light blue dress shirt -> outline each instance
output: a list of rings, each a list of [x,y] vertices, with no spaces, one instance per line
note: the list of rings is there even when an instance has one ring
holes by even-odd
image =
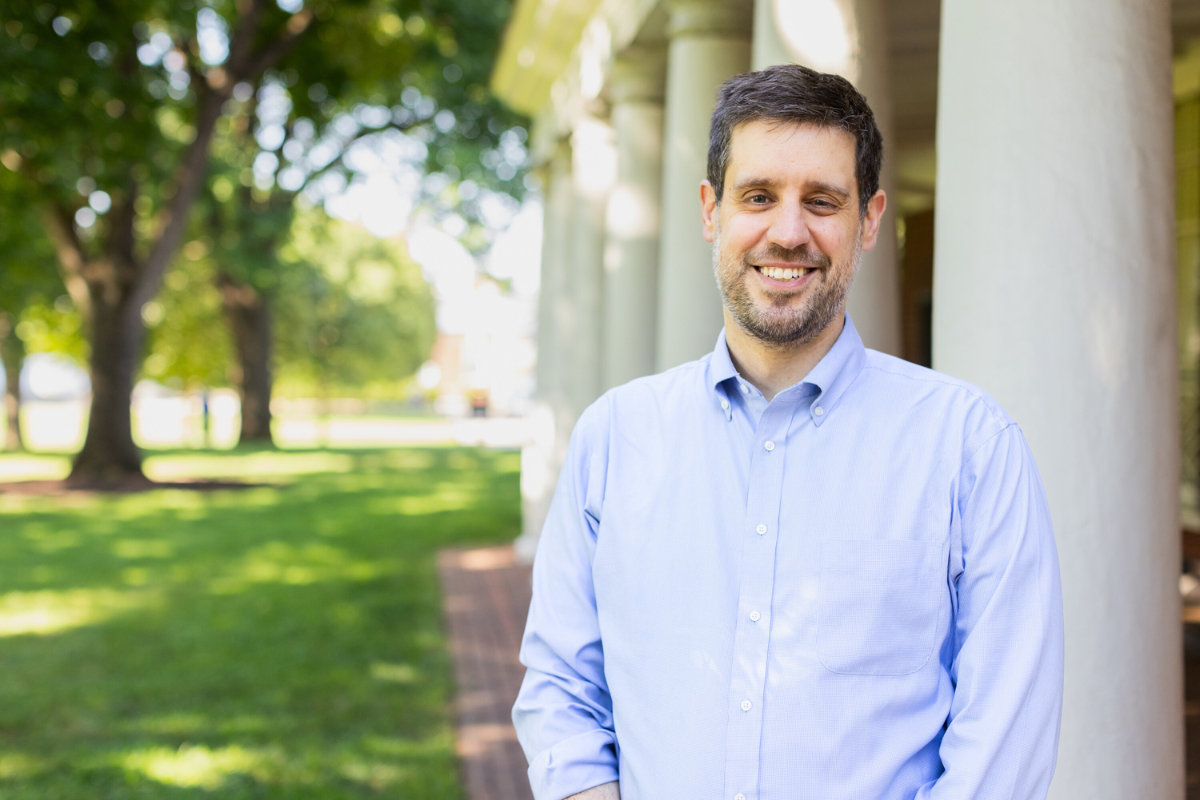
[[[1048,507],[1033,459],[1018,426],[987,394],[965,383],[865,348],[848,316],[838,341],[804,380],[768,401],[736,374],[722,333],[713,352],[698,361],[611,390],[588,409],[577,424],[534,562],[533,597],[520,656],[528,670],[513,713],[536,800],[556,800],[618,778],[623,800],[1023,800],[1045,797],[1055,763],[1062,693],[1063,629],[1058,566]]]

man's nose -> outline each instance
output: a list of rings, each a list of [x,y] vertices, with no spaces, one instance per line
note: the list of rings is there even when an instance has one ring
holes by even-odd
[[[785,202],[778,205],[774,211],[773,218],[767,233],[767,237],[770,242],[788,250],[794,249],[810,242],[811,234],[806,221],[803,207],[797,202]]]

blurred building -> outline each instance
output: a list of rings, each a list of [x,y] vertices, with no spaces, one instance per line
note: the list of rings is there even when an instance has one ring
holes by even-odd
[[[891,199],[884,229],[897,231],[865,258],[849,307],[866,344],[974,382],[995,396],[1023,426],[1043,474],[1058,534],[1069,636],[1062,744],[1052,797],[1094,800],[1185,796],[1180,628],[1180,375],[1185,401],[1184,497],[1193,505],[1200,453],[1196,379],[1200,340],[1196,325],[1200,230],[1200,0],[1009,0],[518,0],[493,77],[493,88],[513,107],[535,118],[530,148],[541,175],[546,208],[538,330],[536,432],[522,459],[526,527],[518,546],[527,556],[535,545],[571,428],[581,411],[607,388],[700,356],[711,349],[722,322],[708,246],[702,239],[697,187],[705,175],[708,124],[718,84],[735,73],[791,61],[843,74],[868,95],[888,147],[882,184]]]

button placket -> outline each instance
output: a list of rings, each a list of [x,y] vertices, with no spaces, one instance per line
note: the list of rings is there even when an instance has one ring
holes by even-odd
[[[746,443],[753,446],[745,511],[747,524],[743,536],[741,579],[738,601],[739,613],[734,641],[733,664],[729,688],[730,715],[727,719],[725,782],[728,791],[745,793],[757,786],[770,629],[766,616],[770,609],[774,588],[776,535],[781,502],[785,443],[796,412],[803,404],[784,398],[784,402],[768,405],[759,421],[757,437]]]

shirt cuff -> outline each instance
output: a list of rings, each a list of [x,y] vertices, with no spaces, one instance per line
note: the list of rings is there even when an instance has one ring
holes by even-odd
[[[616,742],[614,732],[602,729],[595,729],[569,738],[543,751],[531,761],[528,773],[535,800],[559,800],[602,784],[617,781],[619,775],[616,751]]]

